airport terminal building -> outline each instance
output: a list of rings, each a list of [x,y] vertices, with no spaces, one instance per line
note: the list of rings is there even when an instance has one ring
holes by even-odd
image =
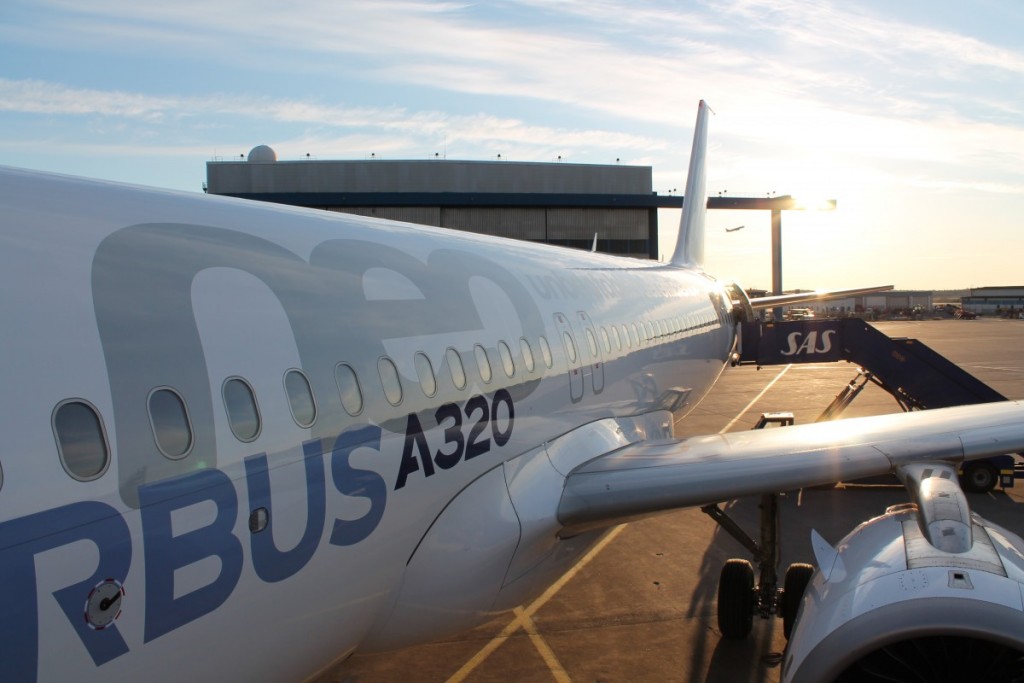
[[[253,149],[246,159],[207,162],[206,192],[210,193],[362,215],[572,247],[590,249],[596,233],[600,252],[642,258],[658,258],[658,207],[680,207],[681,198],[654,194],[651,167],[645,166],[495,161],[413,160],[318,160],[278,161],[274,150],[262,145]]]

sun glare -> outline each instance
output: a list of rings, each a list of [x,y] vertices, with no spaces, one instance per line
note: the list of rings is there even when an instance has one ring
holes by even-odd
[[[804,194],[802,193],[793,195],[793,199],[796,204],[795,208],[802,210],[813,211],[831,211],[836,209],[837,205],[836,199],[828,197],[822,194],[816,194],[810,193]]]

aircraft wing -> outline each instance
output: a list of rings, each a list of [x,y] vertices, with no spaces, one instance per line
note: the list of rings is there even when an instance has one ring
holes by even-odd
[[[777,492],[888,473],[906,464],[941,461],[956,462],[1016,452],[1024,450],[1024,401],[965,406],[662,441],[639,442],[592,459],[575,468],[566,479],[558,510],[563,537],[672,509],[710,504],[754,494]]]
[[[887,285],[841,290],[817,290],[813,291],[753,298],[748,301],[753,309],[769,308],[815,301],[852,297],[892,290],[893,285]]]

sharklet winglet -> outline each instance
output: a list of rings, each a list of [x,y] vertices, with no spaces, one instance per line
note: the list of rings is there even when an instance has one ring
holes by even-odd
[[[670,263],[677,266],[703,270],[704,260],[704,240],[707,196],[706,185],[705,163],[707,140],[707,122],[710,109],[705,101],[701,100],[698,109],[687,180],[684,193],[684,201],[676,247]]]

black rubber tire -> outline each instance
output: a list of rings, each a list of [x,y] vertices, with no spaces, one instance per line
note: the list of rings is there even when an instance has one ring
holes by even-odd
[[[964,491],[974,493],[986,493],[992,491],[998,482],[999,472],[992,464],[986,461],[970,462],[964,466],[960,482],[961,487]]]
[[[784,636],[788,640],[791,634],[805,590],[813,575],[814,569],[812,565],[803,563],[794,563],[789,566],[785,575],[781,609]]]
[[[717,612],[719,630],[724,638],[734,640],[741,640],[747,637],[752,630],[755,601],[753,568],[750,562],[740,559],[729,559],[722,569],[718,589]]]

